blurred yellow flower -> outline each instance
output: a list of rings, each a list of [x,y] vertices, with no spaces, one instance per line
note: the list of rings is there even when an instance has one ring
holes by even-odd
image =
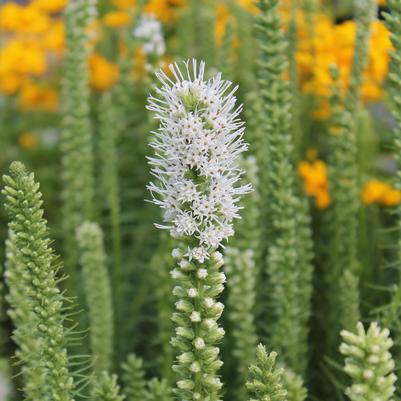
[[[374,204],[378,204],[386,206],[393,206],[398,205],[401,201],[401,192],[393,187],[389,184],[385,182],[378,180],[371,180],[365,184],[362,194],[362,198],[363,202],[367,205]]]
[[[18,140],[18,144],[23,148],[29,150],[35,149],[37,147],[38,143],[38,139],[36,135],[31,132],[24,132],[19,136]]]
[[[165,23],[174,23],[177,17],[177,11],[182,7],[186,5],[186,0],[150,0],[145,7],[145,12],[156,16],[156,18]]]
[[[113,0],[113,4],[118,8],[122,10],[126,10],[134,8],[136,5],[136,0]]]
[[[229,9],[227,5],[221,3],[216,6],[216,20],[214,32],[216,43],[220,45],[222,43],[226,28],[227,23],[230,17],[230,13]]]
[[[103,20],[104,24],[109,27],[116,27],[116,28],[128,26],[130,21],[130,16],[127,12],[121,11],[113,11],[104,15]]]
[[[65,39],[64,22],[61,20],[54,22],[47,32],[43,35],[42,42],[44,48],[55,53],[62,53],[64,49],[65,43]]]
[[[51,24],[51,20],[48,15],[44,13],[38,8],[34,4],[30,4],[23,6],[10,2],[6,2],[0,9],[0,29],[7,31],[9,31],[27,34],[40,34],[45,32]]]
[[[237,3],[242,6],[248,11],[254,14],[258,13],[259,10],[254,0],[237,0]]]
[[[39,110],[51,112],[56,111],[59,101],[57,92],[53,89],[48,87],[43,87],[32,82],[27,81],[23,85],[20,91],[19,96],[19,101],[20,107],[24,110]]]
[[[328,99],[332,82],[330,70],[332,64],[338,65],[341,87],[346,89],[349,83],[353,60],[356,26],[354,21],[349,21],[339,24],[334,24],[326,15],[318,15],[316,19],[314,38],[310,38],[304,14],[298,13],[298,19],[299,33],[298,31],[299,42],[296,56],[299,72],[301,86],[304,92],[320,97],[324,100]],[[364,72],[363,81],[361,91],[364,101],[376,101],[382,97],[382,87],[388,73],[389,61],[389,51],[392,47],[389,37],[389,32],[382,21],[373,21],[368,56],[368,62]],[[320,117],[327,118],[327,105],[323,102],[324,112],[320,113]]]
[[[34,6],[46,13],[53,14],[61,12],[66,6],[68,4],[68,0],[32,0],[31,3]]]
[[[319,160],[309,161],[304,161],[300,162],[298,166],[298,174],[302,179],[304,183],[304,189],[306,194],[315,198],[315,206],[320,209],[324,209],[328,207],[331,201],[331,198],[328,189],[328,184],[327,169],[326,165],[323,161]]]
[[[47,69],[46,51],[38,42],[32,39],[12,39],[5,43],[4,47],[0,49],[0,87],[5,93],[9,94],[16,91],[26,76],[39,76],[45,73]]]
[[[94,53],[96,54],[92,54],[89,60],[90,80],[91,85],[94,89],[99,91],[103,91],[113,86],[116,82],[118,78],[118,66],[114,63],[109,61],[98,53]]]

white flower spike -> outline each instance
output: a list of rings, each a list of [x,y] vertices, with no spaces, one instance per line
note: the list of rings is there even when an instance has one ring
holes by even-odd
[[[148,15],[143,15],[138,25],[133,32],[134,37],[142,42],[143,42],[142,50],[145,55],[162,56],[165,52],[165,43],[163,33],[162,25],[159,20],[155,17],[150,14]]]
[[[233,218],[239,218],[239,208],[238,203],[240,196],[251,191],[251,185],[238,186],[242,172],[238,165],[238,156],[248,148],[243,139],[244,123],[238,118],[243,106],[236,107],[235,87],[228,81],[223,80],[220,73],[210,79],[205,79],[205,63],[194,60],[184,62],[181,68],[177,63],[169,66],[173,79],[161,71],[156,74],[162,84],[155,97],[150,95],[148,109],[155,112],[155,117],[161,123],[159,128],[155,133],[151,146],[154,150],[156,156],[149,158],[153,176],[157,178],[157,183],[150,183],[148,187],[152,194],[154,203],[163,208],[165,225],[158,225],[159,228],[168,228],[172,236],[191,239],[192,248],[188,252],[188,256],[202,262],[209,258],[210,251],[218,248],[224,240],[233,235]]]

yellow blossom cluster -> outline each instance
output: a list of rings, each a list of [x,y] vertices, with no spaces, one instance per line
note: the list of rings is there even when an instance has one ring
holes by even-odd
[[[380,180],[374,179],[366,183],[363,190],[362,197],[363,202],[368,205],[375,204],[386,206],[393,206],[398,205],[401,201],[401,192],[389,184]]]
[[[0,29],[3,38],[0,50],[0,92],[9,95],[15,93],[19,90],[32,93],[32,79],[45,76],[49,71],[49,65],[61,56],[64,46],[64,26],[59,14],[66,5],[67,0],[33,0],[26,5],[22,5],[12,2],[4,3],[0,8]],[[44,96],[37,96],[36,99],[46,98],[46,107],[55,108],[54,104],[50,104],[50,99],[56,100],[56,96],[50,95],[48,87]],[[36,86],[37,93],[41,90],[40,86]],[[26,95],[24,100],[20,100],[26,105]]]
[[[50,85],[54,71],[61,63],[64,49],[64,26],[62,16],[62,12],[69,0],[32,0],[23,5],[12,1],[0,5],[0,31],[2,38],[0,45],[0,93],[7,95],[17,95],[20,106],[25,110],[38,109],[46,111],[55,111],[58,105],[58,94],[56,88]],[[136,0],[113,0],[115,8],[103,16],[94,25],[93,29],[95,33],[92,45],[95,46],[102,37],[101,31],[103,26],[114,28],[128,27],[131,19],[131,13],[136,5]],[[110,61],[100,54],[95,52],[90,58],[88,67],[91,75],[90,82],[93,89],[100,91],[108,89],[116,82],[118,75],[118,68],[116,63]],[[186,4],[185,0],[149,0],[145,8],[145,12],[153,14],[165,23],[173,23],[176,19],[178,9]],[[141,55],[135,55],[141,59]]]
[[[179,9],[186,5],[186,0],[149,0],[144,8],[145,13],[153,14],[158,19],[164,23],[170,24],[175,22],[177,17],[177,13]],[[137,0],[114,0],[113,2],[116,8],[117,9],[105,15],[104,20],[107,26],[118,27],[128,26],[130,19],[129,11],[137,5]]]
[[[320,209],[324,209],[328,207],[331,201],[331,198],[329,193],[328,184],[327,167],[325,163],[321,160],[312,160],[310,161],[303,161],[299,163],[298,167],[298,171],[299,175],[302,179],[304,184],[304,189],[306,194],[314,198],[315,202],[315,206]]]
[[[352,67],[356,30],[355,21],[351,20],[336,24],[328,17],[324,15],[318,15],[315,19],[315,24],[312,30],[308,28],[305,16],[301,13],[298,18],[299,31],[298,35],[299,41],[296,57],[299,70],[300,82],[302,88],[306,93],[315,95],[324,101],[328,99],[332,82],[330,71],[332,64],[338,65],[340,82],[345,90],[348,86]],[[382,87],[388,73],[389,59],[389,51],[391,47],[388,30],[382,21],[377,20],[372,23],[367,66],[364,71],[363,84],[361,90],[364,101],[376,101],[382,97]],[[321,117],[325,117],[329,113],[323,113]]]
[[[22,148],[26,150],[32,150],[36,148],[38,144],[38,138],[33,132],[29,131],[25,132],[23,132],[19,137],[18,139],[18,143],[21,147]]]

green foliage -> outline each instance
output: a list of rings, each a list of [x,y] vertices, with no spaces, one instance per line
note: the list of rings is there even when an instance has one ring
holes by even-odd
[[[94,380],[93,395],[93,401],[123,401],[124,397],[120,395],[120,389],[117,383],[117,376],[115,375],[110,376],[108,373],[104,372]]]
[[[154,270],[155,286],[155,291],[157,307],[157,319],[158,339],[161,350],[159,357],[159,361],[161,368],[162,377],[170,384],[172,380],[172,366],[174,358],[174,353],[170,343],[173,332],[173,323],[171,319],[174,307],[174,298],[172,294],[173,282],[170,274],[171,266],[175,263],[171,255],[172,241],[167,235],[163,235],[160,240],[161,244],[151,261],[150,268]]]
[[[226,260],[227,284],[229,292],[227,300],[227,316],[233,328],[227,336],[232,336],[234,340],[232,353],[236,358],[236,364],[238,376],[237,386],[229,390],[239,399],[245,399],[246,391],[245,385],[248,375],[248,368],[253,361],[257,341],[254,312],[255,308],[256,286],[256,280],[259,275],[255,261],[255,255],[258,248],[259,234],[259,228],[257,224],[259,216],[259,211],[258,207],[260,199],[256,189],[242,200],[243,209],[241,215],[241,219],[237,221],[235,225],[236,235],[230,243],[225,252]],[[250,156],[242,161],[242,167],[246,172],[244,180],[257,187],[258,173],[255,157]]]
[[[272,401],[287,401],[287,392],[285,389],[283,382],[283,369],[277,368],[276,363],[277,354],[274,352],[268,353],[263,345],[259,344],[256,351],[256,363],[250,367],[250,378],[247,383],[247,387],[253,398],[249,401],[263,401],[267,400]]]
[[[82,273],[84,285],[86,301],[86,306],[88,311],[90,326],[90,344],[92,352],[93,369],[96,374],[109,370],[112,364],[113,346],[113,316],[112,297],[109,278],[106,263],[106,256],[103,244],[103,234],[100,228],[96,223],[85,222],[78,228],[77,235],[77,240],[80,251],[80,262],[82,266]]]
[[[131,353],[128,357],[126,361],[122,366],[123,372],[122,377],[124,385],[123,391],[126,396],[126,401],[143,401],[146,397],[146,387],[145,372],[143,368],[143,360],[135,355]]]
[[[401,88],[401,75],[400,71],[401,65],[401,5],[396,1],[390,0],[388,3],[391,13],[386,14],[386,22],[391,34],[390,38],[394,49],[391,53],[390,73],[389,78],[390,84],[391,106],[392,114],[396,121],[396,126],[393,132],[393,137],[394,155],[397,165],[397,173],[395,179],[395,184],[397,188],[401,188],[401,100],[399,96]],[[401,272],[399,272],[398,284],[393,296],[393,299],[390,305],[390,314],[386,317],[390,319],[386,322],[393,330],[399,321],[400,310],[399,305],[399,301],[401,297]],[[401,261],[401,207],[398,207],[397,212],[397,259]],[[398,270],[400,270],[399,264],[397,264]]]
[[[26,380],[24,389],[27,400],[49,400],[72,401],[74,388],[73,379],[68,371],[67,340],[64,328],[63,304],[64,298],[57,286],[57,267],[48,236],[47,223],[43,216],[41,193],[32,173],[28,173],[22,163],[14,162],[10,167],[10,174],[3,177],[5,184],[3,192],[6,198],[5,205],[9,218],[10,237],[8,244],[8,282],[10,286],[10,302],[12,306],[11,314],[16,325],[15,338],[20,350],[18,356],[23,362],[23,375]]]
[[[122,116],[120,111],[115,103],[116,99],[110,91],[103,94],[99,103],[99,152],[101,167],[101,181],[100,185],[102,198],[105,199],[106,207],[109,213],[112,234],[113,254],[112,282],[114,290],[118,292],[120,276],[121,262],[121,257],[120,208],[118,168],[119,165],[117,147],[117,142],[120,136],[119,127]]]
[[[288,44],[282,29],[277,0],[261,0],[259,4],[260,14],[257,18],[258,37],[260,53],[257,64],[258,68],[259,95],[263,103],[261,108],[263,129],[258,130],[258,135],[261,136],[257,154],[261,176],[260,181],[261,211],[265,229],[262,233],[261,255],[269,280],[269,299],[271,311],[269,332],[273,348],[277,350],[291,368],[297,372],[304,373],[307,361],[307,346],[308,324],[310,313],[311,279],[312,275],[311,256],[312,243],[306,207],[296,193],[295,169],[291,162],[293,158],[293,147],[291,131],[291,88],[283,76],[288,66],[286,54]]]
[[[178,267],[171,272],[176,284],[173,293],[177,300],[173,317],[175,325],[175,336],[172,340],[172,344],[178,351],[176,363],[173,368],[177,378],[177,388],[173,390],[178,399],[206,399],[210,401],[216,401],[220,399],[219,394],[222,384],[217,375],[217,371],[222,365],[219,355],[219,348],[215,346],[224,337],[224,330],[216,323],[223,311],[224,307],[222,303],[216,301],[217,296],[224,290],[225,275],[219,271],[223,264],[222,255],[218,252],[214,252],[204,265],[194,260],[190,261],[183,258],[182,252],[176,249],[173,255],[179,260]]]
[[[359,322],[356,328],[356,333],[343,330],[341,334],[343,341],[340,347],[340,352],[346,357],[344,371],[352,378],[352,385],[346,389],[346,393],[351,401],[373,401],[380,400],[385,401],[393,399],[395,388],[394,384],[397,378],[393,372],[394,368],[394,362],[389,351],[393,344],[393,342],[389,336],[389,330],[380,328],[377,323],[373,322],[365,332],[363,324]]]

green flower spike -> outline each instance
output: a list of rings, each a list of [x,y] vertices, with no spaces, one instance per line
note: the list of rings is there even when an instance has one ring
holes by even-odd
[[[126,396],[127,401],[143,401],[146,397],[146,389],[145,372],[143,368],[143,360],[135,355],[131,353],[128,357],[126,361],[122,366],[123,372],[122,378],[124,383],[124,393]]]
[[[77,232],[77,240],[80,250],[80,260],[82,267],[82,271],[88,312],[90,325],[90,342],[93,358],[93,369],[96,374],[110,369],[112,360],[113,346],[113,312],[111,291],[109,278],[106,263],[106,257],[103,245],[103,234],[101,229],[96,223],[84,222],[79,228]]]
[[[397,378],[393,372],[394,368],[394,362],[389,351],[393,344],[393,342],[389,336],[389,330],[380,328],[376,322],[371,323],[369,329],[365,331],[363,324],[359,322],[355,333],[343,330],[341,334],[343,341],[340,347],[340,352],[346,357],[344,371],[349,375],[352,380],[352,385],[346,389],[346,393],[351,401],[387,401],[393,399],[395,388],[394,384]]]
[[[110,376],[108,373],[104,372],[94,380],[93,397],[93,401],[123,401],[124,397],[120,393],[120,389],[117,383],[117,376],[115,375]]]
[[[250,367],[250,378],[247,383],[247,387],[252,396],[251,401],[287,401],[287,392],[284,387],[283,382],[283,376],[284,370],[276,367],[275,363],[276,363],[277,354],[275,352],[267,353],[266,349],[263,345],[259,344],[256,351],[256,363]]]
[[[43,216],[41,193],[32,173],[28,173],[22,163],[15,162],[10,165],[10,174],[3,177],[5,185],[3,193],[6,197],[5,205],[9,218],[10,237],[8,243],[8,282],[10,286],[10,301],[12,308],[11,314],[17,326],[15,336],[16,341],[20,348],[19,355],[24,365],[21,371],[29,373],[24,377],[30,380],[34,377],[38,380],[26,383],[24,390],[28,399],[34,401],[73,401],[74,384],[68,368],[67,340],[64,328],[63,304],[64,298],[57,286],[58,280],[56,258],[50,246],[51,241],[48,237],[47,223]]]

